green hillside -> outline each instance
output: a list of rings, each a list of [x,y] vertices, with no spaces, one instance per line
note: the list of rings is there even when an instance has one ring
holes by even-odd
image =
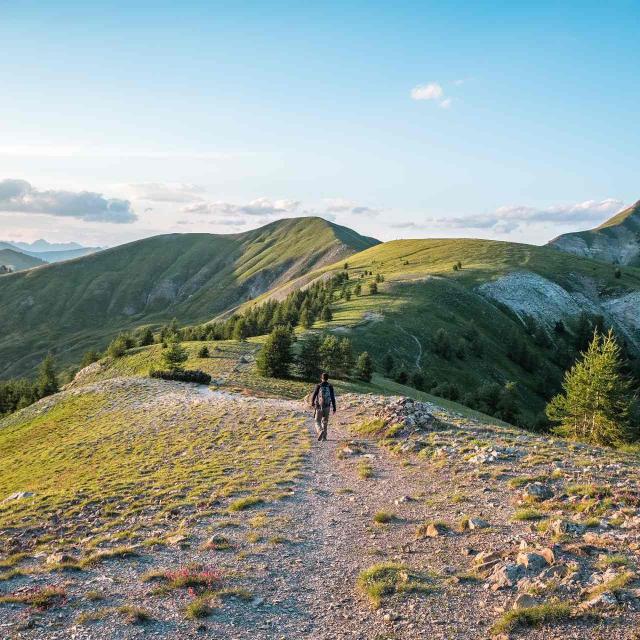
[[[351,299],[335,299],[332,322],[315,322],[313,329],[327,329],[349,335],[357,351],[369,350],[380,369],[387,353],[394,359],[394,376],[403,371],[412,379],[417,373],[422,376],[427,389],[437,395],[472,404],[478,400],[471,397],[487,382],[503,386],[509,381],[514,381],[523,423],[531,425],[538,419],[546,400],[558,387],[564,370],[575,352],[571,327],[577,319],[573,306],[559,308],[558,317],[541,315],[535,322],[516,310],[530,301],[526,287],[501,303],[483,293],[479,286],[499,285],[504,277],[515,274],[549,289],[541,313],[555,312],[550,299],[562,290],[570,301],[584,302],[587,309],[604,309],[608,301],[640,290],[640,270],[628,268],[618,279],[612,266],[562,253],[551,248],[482,240],[407,240],[384,243],[355,255],[348,260],[349,287],[352,293]],[[304,283],[329,271],[340,273],[345,266],[341,263],[302,278]],[[439,329],[446,331],[450,348],[448,353],[437,345]],[[376,295],[369,294],[369,286],[378,273],[384,277]],[[566,335],[560,336],[552,329],[558,319],[568,327]],[[354,295],[356,284],[361,284],[362,296]],[[459,261],[463,268],[453,271],[453,265]]]
[[[10,248],[0,248],[0,264],[10,268],[14,271],[19,271],[28,269],[45,264],[44,261],[36,257],[31,256]]]
[[[620,212],[594,229],[580,232],[564,234],[552,240],[550,245],[563,251],[613,264],[640,266],[640,200],[630,207]]]
[[[118,331],[144,324],[162,323],[176,316],[181,323],[202,321],[321,265],[335,262],[378,242],[319,218],[300,218],[278,221],[246,233],[223,235],[201,234],[176,234],[153,237],[59,264],[54,264],[26,273],[11,274],[0,279],[0,321],[3,331],[0,340],[0,378],[29,373],[49,350],[63,363],[77,361],[86,349],[104,346]]]

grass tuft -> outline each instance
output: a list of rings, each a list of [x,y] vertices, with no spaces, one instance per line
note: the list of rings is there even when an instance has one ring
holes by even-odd
[[[508,633],[518,628],[529,627],[537,627],[544,624],[560,622],[569,619],[572,613],[571,606],[565,603],[546,603],[531,607],[520,609],[511,610],[502,615],[500,619],[492,626],[491,631],[494,635],[504,633]]]
[[[370,601],[375,608],[379,608],[382,603],[383,598],[402,593],[429,593],[434,591],[434,587],[426,577],[409,569],[404,565],[391,562],[375,564],[360,573],[357,580],[357,587]]]

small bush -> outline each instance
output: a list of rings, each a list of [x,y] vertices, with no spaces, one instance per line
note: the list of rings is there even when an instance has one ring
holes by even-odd
[[[154,378],[207,385],[211,383],[211,376],[203,371],[197,370],[156,370],[154,369],[149,372],[150,377]]]
[[[264,503],[263,499],[253,496],[246,496],[248,497],[241,498],[231,503],[229,507],[229,511],[233,512],[242,511],[250,508]]]
[[[357,588],[368,597],[374,607],[379,608],[383,598],[395,594],[417,592],[428,593],[433,591],[433,586],[427,582],[425,578],[401,564],[391,562],[373,565],[359,574],[357,581]]]
[[[209,358],[210,355],[208,347],[204,345],[198,350],[197,354],[198,358]]]
[[[373,519],[375,523],[380,524],[386,524],[392,522],[395,518],[394,514],[388,512],[380,511],[375,514]]]

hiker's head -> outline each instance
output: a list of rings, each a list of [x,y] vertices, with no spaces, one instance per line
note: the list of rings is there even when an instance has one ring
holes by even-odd
[[[321,379],[323,382],[327,382],[329,378],[329,377],[328,373],[324,372],[326,373],[322,373],[321,378]]]

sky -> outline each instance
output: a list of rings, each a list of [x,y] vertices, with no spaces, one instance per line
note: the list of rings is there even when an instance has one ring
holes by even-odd
[[[20,241],[46,240],[108,246],[160,233],[187,232],[235,233],[284,217],[318,215],[384,240],[405,237],[479,237],[541,244],[563,232],[593,227],[639,198],[640,8],[639,2],[427,2],[216,2],[0,1],[0,239]]]

